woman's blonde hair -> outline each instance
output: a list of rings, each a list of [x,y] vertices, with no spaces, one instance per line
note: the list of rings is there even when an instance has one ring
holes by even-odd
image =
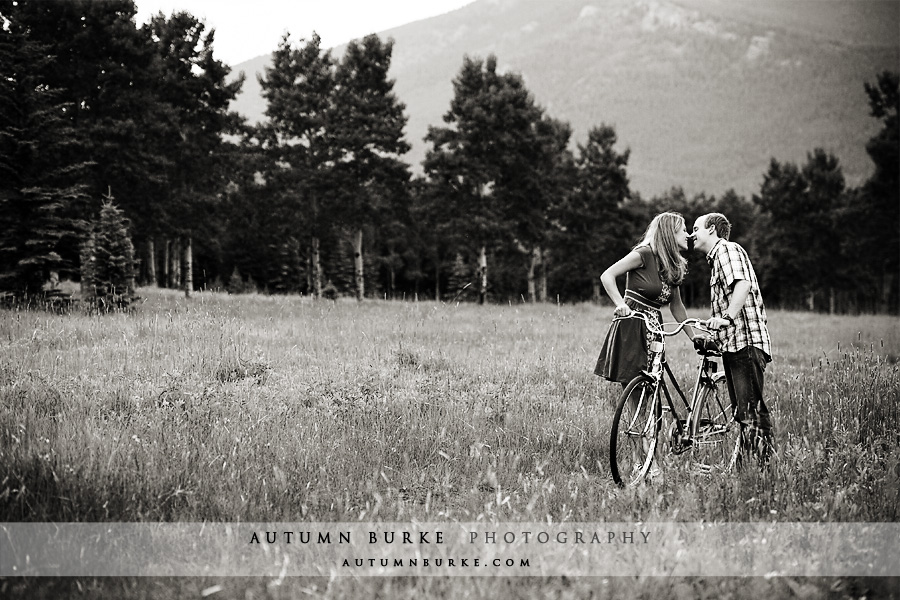
[[[681,214],[673,212],[664,212],[655,216],[650,223],[642,239],[635,248],[644,245],[649,245],[657,257],[661,275],[666,282],[671,285],[680,285],[687,272],[687,260],[680,254],[678,245],[675,238],[675,234],[679,227],[684,226],[684,219]]]

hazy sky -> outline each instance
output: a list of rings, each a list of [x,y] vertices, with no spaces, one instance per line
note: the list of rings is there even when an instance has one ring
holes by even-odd
[[[214,46],[216,58],[232,65],[274,51],[284,32],[289,30],[293,40],[308,39],[315,30],[321,38],[323,47],[329,48],[366,35],[451,11],[474,0],[136,0],[138,11],[136,19],[138,26],[148,21],[150,16],[159,12],[169,15],[176,10],[184,10],[206,21],[207,26],[216,29]]]

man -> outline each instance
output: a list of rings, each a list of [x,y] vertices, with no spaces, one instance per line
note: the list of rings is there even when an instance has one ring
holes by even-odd
[[[696,249],[705,253],[711,268],[710,276],[712,316],[708,322],[711,329],[718,330],[717,341],[723,353],[723,365],[732,405],[736,407],[736,418],[741,424],[742,453],[749,453],[755,456],[761,465],[766,465],[774,448],[774,437],[769,412],[763,397],[764,373],[767,363],[771,361],[771,344],[767,326],[767,317],[756,276],[745,250],[739,245],[730,241],[731,224],[723,214],[711,213],[700,217],[695,221],[692,235]]]

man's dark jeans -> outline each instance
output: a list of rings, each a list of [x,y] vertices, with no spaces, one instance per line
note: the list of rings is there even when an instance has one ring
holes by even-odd
[[[774,434],[768,409],[763,398],[764,372],[768,361],[765,353],[756,347],[748,346],[736,352],[723,352],[723,365],[732,405],[736,407],[736,419],[741,423],[742,441],[745,450],[754,454],[762,461],[767,461],[770,454],[774,449]]]

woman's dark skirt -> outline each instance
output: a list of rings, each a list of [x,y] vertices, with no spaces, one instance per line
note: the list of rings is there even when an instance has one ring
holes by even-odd
[[[594,373],[608,380],[626,384],[647,368],[648,359],[647,340],[647,331],[643,321],[639,318],[623,318],[614,320],[610,325],[595,368]]]

